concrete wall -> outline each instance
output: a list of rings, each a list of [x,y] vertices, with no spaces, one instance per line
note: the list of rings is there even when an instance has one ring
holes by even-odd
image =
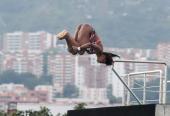
[[[170,105],[156,105],[156,111],[155,116],[170,116]]]

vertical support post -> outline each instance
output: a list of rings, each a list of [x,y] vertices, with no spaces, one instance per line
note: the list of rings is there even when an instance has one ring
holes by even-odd
[[[122,101],[122,105],[126,105],[126,94],[124,88],[123,89],[123,96]]]
[[[166,63],[165,65],[165,69],[164,74],[165,72],[164,77],[163,86],[164,84],[163,91],[163,104],[166,104],[167,94],[167,71],[168,67]]]
[[[130,103],[130,94],[128,90],[127,92],[127,105],[131,104]],[[127,81],[127,85],[130,89],[130,79],[129,75],[130,77],[129,73],[127,79],[128,79]]]
[[[162,71],[160,71],[160,83],[159,87],[160,85],[159,92],[159,104],[162,104],[163,102],[163,82],[164,78],[163,80],[164,77],[162,75]]]
[[[147,103],[146,102],[146,74],[144,74],[144,81],[143,94],[143,104]]]
[[[94,66],[94,70],[95,74],[94,72],[95,84],[94,82],[95,86],[94,84],[95,94],[97,94],[97,84],[96,71],[96,66]],[[95,104],[97,104],[98,100],[97,98],[99,97],[95,97]]]
[[[112,66],[112,70],[116,75],[122,83],[132,95],[138,103],[138,104],[142,104],[138,98],[133,92],[127,85],[119,75]]]
[[[122,101],[122,105],[126,105],[124,106],[128,105],[127,102],[127,95],[128,93],[124,87],[123,88],[123,96]]]

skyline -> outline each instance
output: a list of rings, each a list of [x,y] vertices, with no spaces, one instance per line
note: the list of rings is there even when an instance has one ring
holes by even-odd
[[[23,33],[8,33],[4,35],[4,39],[6,39],[3,44],[5,44],[5,48],[1,52],[3,56],[1,60],[1,69],[5,71],[6,70],[10,69],[14,70],[19,73],[23,73],[28,72],[32,73],[36,75],[40,78],[42,78],[38,76],[45,73],[43,67],[46,67],[46,74],[52,75],[53,80],[53,84],[51,84],[54,88],[56,93],[62,93],[64,87],[67,83],[71,83],[80,89],[80,97],[89,98],[91,94],[91,99],[97,100],[93,95],[96,90],[93,90],[94,87],[99,89],[102,88],[104,90],[99,90],[99,94],[101,91],[101,95],[106,92],[105,88],[110,84],[113,84],[113,95],[122,97],[123,91],[123,86],[117,83],[120,81],[115,79],[112,72],[108,69],[112,67],[107,67],[103,65],[97,64],[96,59],[94,55],[74,56],[70,55],[67,51],[66,45],[62,44],[53,44],[57,42],[52,41],[54,36],[46,32],[39,33],[35,32],[27,33],[21,32]],[[170,49],[165,45],[169,46],[170,44],[166,43],[167,44],[160,43],[156,49],[146,49],[124,48],[105,48],[106,51],[111,51],[121,56],[121,59],[146,60],[165,60],[164,55],[170,55],[163,51],[167,51]],[[159,69],[163,69],[159,66],[141,65],[137,65],[123,64],[118,67],[116,63],[115,67],[119,69],[121,74],[126,74],[132,72],[136,72]],[[46,53],[46,60],[41,60],[45,58],[42,54]],[[28,44],[26,46],[18,43],[20,42]],[[101,99],[105,100],[105,96],[101,96]],[[51,36],[40,36],[46,34]],[[32,41],[33,37],[36,41]],[[39,44],[41,43],[47,43],[45,44]],[[34,47],[28,47],[32,45]],[[44,66],[45,63],[48,66]],[[93,76],[93,71],[95,73]],[[98,79],[98,81],[94,79]],[[31,42],[28,41],[31,40]],[[17,34],[17,39],[16,37]]]

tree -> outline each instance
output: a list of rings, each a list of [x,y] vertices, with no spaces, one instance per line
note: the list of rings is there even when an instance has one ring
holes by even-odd
[[[7,116],[7,114],[3,112],[0,112],[0,116]]]
[[[75,85],[71,84],[68,84],[64,86],[63,95],[64,97],[69,98],[74,98],[78,97],[79,93],[78,95],[78,89]]]
[[[52,83],[52,76],[48,75],[42,75],[42,76],[38,78],[36,75],[29,73],[20,73],[22,74],[17,73],[12,70],[6,70],[8,71],[4,71],[1,75],[0,73],[0,84],[3,83],[11,83],[20,84],[24,84],[27,88],[32,89],[34,89],[35,86],[42,84],[47,85],[51,85]]]
[[[87,109],[84,107],[88,104],[84,103],[79,103],[74,106],[74,110],[78,110]],[[63,114],[63,115],[59,113],[58,112],[57,116],[67,116],[67,113]]]
[[[14,114],[11,116],[26,116],[24,115],[29,116],[53,116],[49,109],[45,107],[40,107],[40,110],[38,111],[26,110],[28,111],[18,111]],[[0,114],[0,116],[1,116],[1,115]]]
[[[81,103],[77,104],[74,108],[74,110],[81,110],[86,108],[84,107],[88,104],[84,103]]]
[[[29,116],[53,116],[49,109],[46,107],[40,107],[40,110],[38,111],[29,110],[23,111],[18,111],[15,113],[11,115],[13,116],[26,116],[24,115]],[[75,105],[74,110],[80,110],[85,109],[86,103],[79,103]],[[0,112],[0,116],[7,116],[7,114],[3,112]],[[57,116],[67,116],[67,113],[64,114],[58,113]]]
[[[52,116],[52,115],[49,109],[45,107],[41,107],[39,113],[38,111],[38,116]]]
[[[52,83],[52,78],[53,80],[52,75],[41,75],[41,77],[37,80],[39,80],[39,84],[47,85],[51,85]]]

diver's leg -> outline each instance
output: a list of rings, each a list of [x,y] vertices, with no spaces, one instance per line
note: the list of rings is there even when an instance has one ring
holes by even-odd
[[[83,24],[81,24],[77,26],[76,29],[74,36],[74,39],[77,40],[79,31],[82,25]]]
[[[68,51],[74,55],[77,54],[77,49],[74,48],[77,47],[79,47],[79,45],[75,40],[69,33],[69,32],[65,30],[63,31],[58,34],[57,33],[57,37],[60,41],[61,40],[65,39],[66,41],[66,43],[68,47]],[[75,47],[73,47],[74,45]]]

